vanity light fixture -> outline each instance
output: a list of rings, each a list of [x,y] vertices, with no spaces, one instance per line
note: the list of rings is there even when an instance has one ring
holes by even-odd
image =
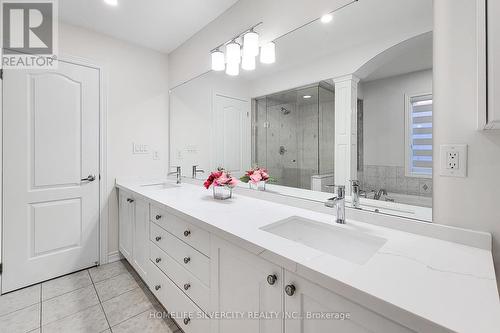
[[[240,64],[241,60],[241,45],[234,40],[233,41],[226,45],[226,63],[229,65]]]
[[[248,56],[248,57],[252,56],[256,57],[259,53],[259,34],[253,31],[253,29],[243,35],[243,57]]]
[[[105,3],[111,6],[117,6],[118,4],[118,0],[104,0]]]
[[[326,14],[321,17],[321,22],[326,24],[327,23],[331,22],[333,19],[333,15],[329,13],[330,14]]]
[[[218,49],[213,51],[212,50],[211,56],[212,70],[217,71],[223,71],[225,68],[225,57],[223,52]]]
[[[243,70],[250,71],[256,69],[256,58],[259,54],[259,34],[255,32],[255,28],[263,23],[259,22],[235,36],[226,42],[219,45],[211,50],[211,67],[213,71],[222,71],[225,69],[226,74],[232,76],[237,76],[240,72],[240,63]],[[262,47],[265,52],[264,58],[261,58],[261,62],[272,63],[275,61],[275,48],[274,44]],[[118,0],[109,0],[113,2]],[[225,52],[223,51],[225,47]]]
[[[264,45],[261,48],[260,58],[260,62],[266,64],[271,64],[275,62],[276,60],[276,46],[274,42],[269,42]]]

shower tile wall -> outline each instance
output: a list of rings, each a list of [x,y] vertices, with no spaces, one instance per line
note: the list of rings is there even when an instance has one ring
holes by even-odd
[[[405,167],[387,166],[365,165],[363,171],[358,171],[358,178],[360,179],[362,189],[367,191],[385,189],[389,192],[410,195],[428,197],[432,197],[433,188],[432,187],[432,179],[426,178],[421,178],[405,177]]]

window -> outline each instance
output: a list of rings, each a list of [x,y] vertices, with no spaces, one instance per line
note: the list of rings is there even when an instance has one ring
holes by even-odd
[[[432,94],[420,94],[416,95],[407,95],[406,98],[406,163],[406,176],[411,177],[417,177],[432,178],[433,153],[432,134],[432,125],[433,99]]]

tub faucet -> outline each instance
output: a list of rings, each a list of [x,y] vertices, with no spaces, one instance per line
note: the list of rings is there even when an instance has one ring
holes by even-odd
[[[325,206],[332,208],[336,207],[336,223],[341,224],[345,224],[345,186],[341,185],[339,186],[335,186],[335,197],[328,199],[326,203],[325,202]]]
[[[166,175],[169,176],[175,174],[176,176],[176,182],[177,184],[181,184],[181,168],[180,166],[176,166],[176,171],[174,172],[170,172]]]
[[[357,180],[350,180],[352,191],[352,196],[351,194],[352,200],[352,204],[354,208],[359,209],[360,203],[360,182]]]

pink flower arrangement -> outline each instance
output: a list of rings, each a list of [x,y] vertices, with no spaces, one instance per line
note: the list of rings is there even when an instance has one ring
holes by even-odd
[[[268,170],[263,168],[257,167],[253,168],[253,169],[246,171],[246,174],[242,177],[240,179],[242,182],[256,184],[262,181],[265,182],[270,181],[272,180],[268,173]]]
[[[221,186],[232,188],[236,186],[238,182],[238,180],[230,175],[231,174],[222,168],[218,168],[217,171],[213,171],[204,183],[205,188],[208,189],[213,185],[218,187]]]

